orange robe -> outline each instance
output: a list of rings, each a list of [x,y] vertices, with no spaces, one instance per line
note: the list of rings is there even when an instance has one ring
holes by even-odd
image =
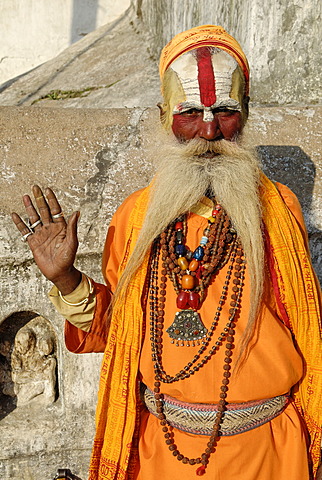
[[[281,414],[266,424],[244,433],[229,437],[221,437],[215,451],[211,456],[204,479],[231,480],[236,478],[248,480],[305,480],[309,479],[306,436],[302,421],[293,403],[290,403]],[[287,393],[300,379],[303,373],[302,360],[295,348],[290,332],[281,321],[271,285],[267,282],[263,305],[260,332],[240,373],[232,376],[229,385],[227,402],[238,403],[269,398]],[[72,352],[104,351],[106,340],[106,310],[109,299],[108,289],[114,290],[117,280],[117,270],[123,254],[125,225],[138,195],[138,191],[129,197],[117,211],[110,225],[103,256],[103,271],[108,288],[95,283],[97,303],[91,331],[86,333],[66,323],[66,345]],[[196,478],[196,466],[185,465],[175,459],[166,446],[162,430],[156,417],[144,410],[141,415],[139,450],[140,461],[135,472],[136,480],[151,480],[157,478],[176,480],[191,480]],[[202,369],[188,379],[171,384],[162,384],[161,391],[182,401],[194,403],[218,403],[221,383],[223,375],[224,348],[221,348]],[[163,342],[163,362],[165,370],[173,375],[192,359],[198,347],[176,347],[164,331]],[[226,274],[226,269],[222,269],[208,288],[207,297],[200,310],[202,320],[208,329],[214,316]],[[204,451],[208,440],[206,436],[200,436],[174,430],[175,443],[182,454],[191,458],[199,457]],[[142,346],[139,375],[142,381],[153,390],[154,376],[149,335],[149,322],[147,319],[145,336]],[[198,244],[208,220],[192,212],[188,219],[188,230],[186,243],[192,251]],[[235,342],[237,346],[247,322],[250,300],[250,282],[246,271],[242,305],[236,329]],[[176,294],[169,280],[167,286],[164,330],[170,325],[176,312]],[[286,187],[279,185],[280,192],[306,235],[302,216],[296,199]],[[227,320],[229,303],[227,299],[215,332],[219,335]],[[145,317],[149,318],[149,304]]]

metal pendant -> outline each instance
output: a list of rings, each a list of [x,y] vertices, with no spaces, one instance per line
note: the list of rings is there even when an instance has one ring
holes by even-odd
[[[171,344],[174,343],[178,346],[190,346],[191,343],[192,346],[199,345],[201,339],[205,337],[207,333],[207,329],[201,320],[200,315],[196,311],[190,310],[183,310],[176,313],[173,323],[168,327],[167,332],[172,340]]]

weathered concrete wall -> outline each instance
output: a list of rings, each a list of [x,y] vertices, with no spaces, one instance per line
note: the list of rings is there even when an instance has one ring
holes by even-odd
[[[62,108],[67,107],[94,108],[143,107],[155,105],[160,99],[160,93],[157,64],[153,61],[148,53],[145,38],[139,27],[135,27],[135,15],[133,9],[128,9],[121,18],[112,23],[99,28],[61,53],[61,54],[30,72],[18,78],[13,79],[0,87],[0,105],[6,105],[47,107]]]
[[[6,363],[10,362],[10,355],[5,355],[3,344],[39,314],[48,320],[56,336],[57,346],[56,350],[58,395],[55,402],[47,406],[32,402],[28,405],[15,408],[15,399],[0,392],[0,432],[2,449],[0,455],[0,480],[33,480],[53,478],[57,468],[69,468],[83,480],[87,477],[87,471],[94,428],[94,417],[101,358],[99,354],[78,356],[67,352],[63,340],[63,320],[54,310],[46,296],[50,286],[40,275],[32,260],[27,246],[21,242],[8,216],[11,210],[22,212],[20,195],[30,191],[30,187],[34,182],[55,187],[67,215],[78,207],[81,211],[79,267],[100,281],[100,256],[108,223],[114,210],[129,193],[147,183],[149,179],[151,167],[145,160],[141,150],[141,126],[146,116],[142,110],[116,110],[109,112],[102,110],[50,110],[32,108],[2,108],[0,118],[1,200],[0,231],[0,289],[2,301],[0,309],[0,390],[4,385],[4,374],[10,375]]]
[[[205,24],[221,25],[241,43],[250,63],[252,83],[252,98],[254,102],[262,104],[313,104],[320,103],[321,59],[320,55],[322,6],[321,0],[295,0],[291,1],[273,0],[266,2],[259,0],[224,1],[218,0],[200,0],[196,2],[188,0],[132,0],[137,13],[150,33],[151,51],[157,59],[162,47],[176,34],[186,29]]]
[[[15,408],[14,398],[7,404],[8,396],[0,395],[0,434],[2,441],[0,457],[0,480],[26,480],[51,479],[58,468],[69,468],[83,480],[85,480],[94,429],[94,415],[101,354],[74,355],[66,351],[63,340],[63,321],[46,298],[50,284],[38,273],[26,244],[22,243],[8,213],[14,210],[23,213],[20,198],[36,182],[43,186],[49,185],[55,188],[67,216],[75,209],[81,209],[79,253],[77,263],[80,268],[96,279],[100,280],[100,258],[108,222],[114,210],[129,193],[147,184],[152,174],[153,168],[144,150],[156,141],[158,113],[155,109],[116,109],[112,110],[86,109],[55,109],[0,107],[1,210],[0,221],[0,289],[2,301],[0,308],[0,344],[10,338],[27,325],[31,326],[33,317],[40,315],[49,322],[56,339],[57,379],[57,400],[49,405],[35,403]],[[299,196],[308,222],[315,265],[322,281],[322,188],[321,135],[322,108],[275,108],[257,108],[252,111],[248,132],[251,144],[259,147],[266,169],[276,179],[288,184]],[[0,345],[0,383],[7,358]]]
[[[272,0],[263,4],[260,0],[249,0],[237,1],[201,0],[195,2],[188,0],[132,0],[131,7],[114,24],[101,27],[67,49],[56,57],[20,78],[13,79],[0,87],[0,105],[32,105],[54,107],[84,107],[88,108],[117,107],[139,107],[154,106],[160,99],[160,95],[157,62],[160,50],[174,34],[192,26],[208,23],[221,24],[240,41],[249,59],[251,70],[251,100],[254,105],[290,104],[299,105],[320,104],[321,64],[320,48],[321,38],[320,28],[322,1],[316,0],[287,2],[283,0]]]
[[[2,39],[0,47],[0,84],[37,66],[53,58],[69,46],[97,28],[114,20],[130,6],[130,0],[120,0],[116,2],[112,0],[55,0],[51,2],[47,0],[10,0],[10,2],[0,2],[0,29],[2,33]]]

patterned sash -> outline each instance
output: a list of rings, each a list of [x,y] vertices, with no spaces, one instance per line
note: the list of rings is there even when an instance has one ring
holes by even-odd
[[[231,403],[227,405],[227,409],[224,413],[220,431],[220,436],[230,436],[242,433],[260,426],[268,422],[280,414],[285,408],[289,402],[289,395],[281,395],[273,398],[243,403]],[[213,404],[195,404],[183,402],[164,394],[163,410],[169,424],[177,429],[194,434],[211,436],[217,413],[217,405]],[[149,412],[157,416],[155,400],[153,392],[143,384],[141,384],[141,392],[142,398]]]

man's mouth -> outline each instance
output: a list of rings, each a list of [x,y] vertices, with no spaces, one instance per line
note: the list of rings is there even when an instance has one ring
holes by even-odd
[[[218,153],[210,151],[208,151],[201,154],[197,156],[199,156],[205,158],[213,158],[218,155]]]

